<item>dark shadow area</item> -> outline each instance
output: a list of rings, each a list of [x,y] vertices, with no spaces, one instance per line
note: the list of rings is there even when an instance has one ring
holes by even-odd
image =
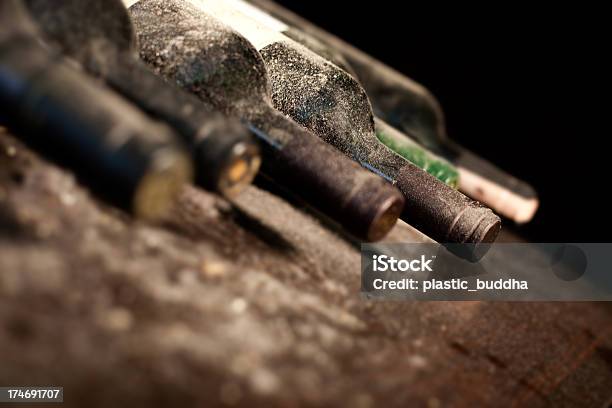
[[[607,103],[600,100],[607,92],[604,79],[608,64],[605,60],[604,12],[596,7],[549,6],[523,3],[483,7],[463,4],[450,6],[446,3],[436,2],[400,4],[389,0],[361,6],[329,7],[321,1],[280,0],[282,4],[428,87],[439,99],[445,112],[449,137],[534,186],[539,193],[541,206],[534,220],[526,226],[516,228],[506,221],[505,228],[513,228],[530,240],[540,242],[609,242],[609,201],[606,194],[608,169],[605,142],[607,131]]]

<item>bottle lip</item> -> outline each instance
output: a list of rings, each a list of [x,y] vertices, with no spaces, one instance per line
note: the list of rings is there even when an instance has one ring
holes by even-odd
[[[440,242],[449,250],[459,256],[471,262],[479,261],[488,251],[497,238],[501,229],[501,219],[490,209],[479,204],[465,206],[455,217],[455,219],[446,236],[445,240]]]
[[[484,228],[480,228],[481,232],[478,242],[480,244],[491,244],[495,242],[499,233],[501,230],[501,220],[496,216],[492,213],[493,217],[488,217],[483,221],[482,225],[485,225]]]
[[[226,165],[220,172],[217,189],[220,193],[229,198],[233,198],[242,192],[246,187],[252,183],[258,172],[262,162],[258,146],[254,143],[249,141],[243,141],[233,145],[224,159]]]
[[[133,196],[132,205],[133,214],[137,217],[149,221],[160,221],[168,215],[183,186],[192,181],[193,175],[192,161],[187,153],[180,149],[170,146],[165,146],[152,153],[148,167],[139,181]]]
[[[368,241],[373,242],[384,238],[395,225],[403,210],[404,204],[404,198],[398,190],[397,194],[391,194],[379,205],[370,225],[367,234]]]
[[[454,228],[462,223],[462,221],[471,227],[468,233],[459,240],[450,241],[456,243],[477,245],[489,244],[494,243],[501,229],[501,219],[492,211],[486,207],[479,204],[473,206],[467,206],[457,215],[452,227],[449,231],[448,237],[451,237],[453,232],[462,232]]]
[[[472,235],[472,239],[463,245],[470,249],[464,258],[472,262],[477,262],[485,256],[497,238],[501,230],[501,220],[492,211],[487,210]]]

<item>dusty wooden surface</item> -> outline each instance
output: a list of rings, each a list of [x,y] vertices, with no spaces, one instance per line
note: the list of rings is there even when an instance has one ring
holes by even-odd
[[[65,407],[258,405],[262,406],[335,405],[360,407],[379,406],[608,406],[612,392],[612,313],[608,304],[582,303],[369,302],[359,299],[359,255],[357,246],[275,196],[254,187],[240,197],[235,206],[206,193],[187,188],[172,220],[165,226],[146,226],[92,198],[68,173],[39,159],[0,131],[0,385],[64,385]],[[418,238],[406,225],[399,225],[389,239],[404,240]]]

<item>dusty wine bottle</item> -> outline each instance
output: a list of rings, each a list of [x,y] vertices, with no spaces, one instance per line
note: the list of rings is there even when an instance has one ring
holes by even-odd
[[[140,0],[130,8],[141,43],[141,56],[169,76],[193,89],[197,89],[206,75],[200,70],[209,63],[210,49],[218,49],[225,56],[245,55],[248,48],[244,41],[239,45],[245,50],[227,48],[227,39],[243,33],[264,59],[272,87],[272,99],[276,107],[370,170],[397,186],[407,199],[403,217],[424,233],[442,243],[488,243],[494,241],[500,227],[500,220],[487,208],[483,207],[432,177],[383,145],[376,137],[372,113],[365,93],[356,81],[337,67],[297,44],[259,25],[230,7],[227,3],[202,0]],[[235,78],[230,79],[223,73],[226,78],[223,83],[233,83]]]
[[[456,189],[459,184],[459,175],[457,169],[446,160],[429,151],[410,137],[398,131],[381,119],[375,117],[376,134],[380,141],[414,164],[431,174],[438,179]],[[242,0],[226,0],[237,10],[273,30],[288,36],[325,59],[333,63],[354,77],[358,78],[348,62],[341,54],[332,48],[327,46],[314,37],[295,29],[280,21],[254,6]]]
[[[257,145],[246,128],[235,119],[230,119],[218,113],[204,110],[196,97],[164,81],[149,70],[138,58],[134,31],[127,11],[120,0],[63,0],[52,2],[44,0],[25,0],[26,4],[33,18],[47,36],[60,46],[63,52],[80,62],[91,73],[104,79],[107,84],[139,106],[149,114],[170,124],[185,140],[191,147],[196,168],[196,183],[202,187],[232,198],[252,182],[260,166],[260,157]]]
[[[412,139],[393,128],[381,119],[375,118],[377,137],[386,145],[411,162],[452,187],[457,189],[459,181],[459,174],[452,164],[427,150]],[[291,35],[291,38],[327,60],[332,62],[345,71],[357,78],[350,65],[342,55],[311,36],[302,33],[298,30],[292,30],[285,24],[268,15],[254,6],[241,0],[230,1],[233,7],[250,17],[254,18],[274,30]]]
[[[447,137],[443,113],[437,100],[426,88],[347,43],[304,19],[271,0],[249,0],[249,4],[239,0],[231,0],[246,13],[268,26],[302,44],[316,53],[331,61],[357,78],[366,90],[376,114],[394,127],[402,131],[433,152],[454,164],[459,172],[459,189],[471,197],[488,205],[504,216],[518,223],[525,223],[532,219],[539,205],[537,193],[529,184],[514,177],[488,161],[476,155]]]
[[[458,172],[452,164],[430,152],[408,136],[394,129],[381,119],[375,118],[377,128],[376,133],[379,139],[386,145],[416,165],[452,187],[457,189],[459,180]],[[248,16],[255,19],[273,30],[291,35],[293,39],[344,70],[357,78],[349,64],[340,53],[322,43],[313,37],[302,33],[298,30],[291,30],[290,27],[255,7],[241,0],[225,0],[231,2],[232,6]]]
[[[141,57],[161,75],[195,94],[208,103],[227,114],[239,116],[248,122],[253,131],[260,139],[264,158],[261,171],[286,187],[360,239],[377,240],[383,237],[394,224],[402,210],[404,200],[401,193],[377,176],[366,171],[313,134],[272,107],[267,73],[261,56],[244,38],[212,18],[205,17],[205,21],[191,18],[189,27],[184,25],[182,13],[175,13],[182,5],[159,1],[129,2],[125,4],[135,3],[130,9],[141,47]]]
[[[137,216],[151,220],[158,220],[166,215],[183,184],[191,180],[191,161],[170,129],[163,125],[152,122],[144,114],[109,90],[95,83],[81,72],[68,65],[51,50],[40,43],[21,3],[15,0],[3,0],[0,4],[0,120],[30,146],[46,156],[74,170],[78,178],[88,185],[95,193],[116,205],[131,211]]]

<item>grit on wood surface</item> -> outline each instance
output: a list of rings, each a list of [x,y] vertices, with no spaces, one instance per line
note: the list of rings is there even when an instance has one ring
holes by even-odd
[[[163,227],[143,224],[91,197],[69,173],[38,158],[5,133],[0,132],[0,385],[64,385],[65,406],[204,406],[227,405],[294,406],[298,405],[395,406],[605,406],[612,393],[612,313],[606,303],[367,302],[359,298],[359,248],[306,214],[265,191],[252,186],[232,205],[211,195],[187,187],[171,219]],[[421,239],[408,226],[399,223],[389,240]]]

